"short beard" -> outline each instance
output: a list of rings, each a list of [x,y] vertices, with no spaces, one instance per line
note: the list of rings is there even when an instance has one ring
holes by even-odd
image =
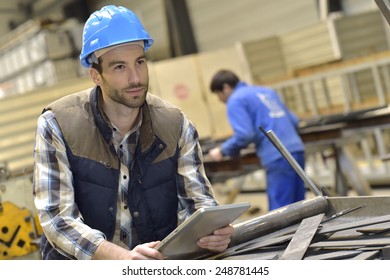
[[[127,87],[119,90],[111,87],[106,88],[108,96],[111,99],[115,102],[123,105],[130,108],[140,108],[145,103],[146,97],[148,90],[148,81],[145,85],[140,83],[136,84],[131,84]],[[144,89],[144,93],[140,96],[131,98],[130,100],[126,98],[124,92],[127,90],[134,88],[140,88],[138,87],[143,87]],[[104,83],[107,84],[107,82]]]

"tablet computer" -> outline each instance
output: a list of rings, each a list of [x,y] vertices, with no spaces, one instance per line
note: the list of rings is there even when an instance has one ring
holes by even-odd
[[[159,243],[156,249],[163,253],[167,259],[184,259],[191,256],[203,254],[209,251],[198,246],[197,241],[204,236],[211,235],[215,230],[226,226],[230,224],[246,211],[250,207],[250,203],[246,202],[244,203],[230,204],[200,208]]]

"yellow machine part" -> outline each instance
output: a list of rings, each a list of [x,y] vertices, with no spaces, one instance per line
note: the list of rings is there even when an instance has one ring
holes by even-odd
[[[38,238],[42,234],[42,230],[37,220],[29,210],[21,208],[10,202],[3,202],[0,206],[0,260],[10,259],[28,254],[38,249],[38,245],[33,243],[32,241]]]

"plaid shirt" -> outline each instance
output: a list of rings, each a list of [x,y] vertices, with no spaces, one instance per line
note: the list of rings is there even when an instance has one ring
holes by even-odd
[[[54,247],[61,253],[71,258],[90,260],[98,245],[106,238],[103,233],[84,224],[82,217],[74,200],[73,177],[66,154],[65,144],[53,112],[47,111],[39,117],[38,122],[34,155],[35,162],[34,181],[35,205],[38,211],[40,222],[47,238]],[[195,164],[193,159],[197,157],[203,158],[197,137],[196,127],[184,116],[182,127],[182,133],[178,144],[180,151],[177,176],[182,176],[185,183],[182,190],[178,190],[178,194],[186,194],[178,196],[178,218],[179,224],[191,215],[194,209],[204,206],[216,205],[217,203],[213,196],[211,185],[205,174],[204,166]],[[138,243],[138,239],[133,228],[129,211],[126,206],[127,188],[129,177],[129,170],[132,163],[134,150],[138,140],[139,130],[142,121],[141,119],[137,127],[122,137],[118,129],[113,130],[112,140],[121,161],[119,186],[118,187],[118,206],[116,231],[113,242],[125,248],[130,248]],[[51,189],[51,183],[55,180],[60,182],[60,187],[56,189]],[[49,153],[55,151],[55,157],[49,157]],[[127,239],[120,239],[124,232]]]

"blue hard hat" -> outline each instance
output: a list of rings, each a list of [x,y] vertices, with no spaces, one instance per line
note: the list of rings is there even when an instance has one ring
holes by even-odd
[[[136,41],[144,41],[144,50],[146,51],[150,48],[154,41],[149,35],[136,15],[128,9],[122,6],[108,5],[93,13],[88,19],[85,24],[83,32],[82,47],[80,58],[81,64],[86,67],[90,67],[92,63],[90,57],[97,50],[124,43]]]

